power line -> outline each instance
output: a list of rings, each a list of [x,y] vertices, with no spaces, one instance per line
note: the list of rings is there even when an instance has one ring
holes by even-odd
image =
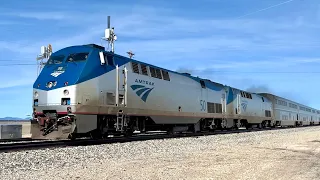
[[[273,8],[280,6],[284,4],[285,4],[295,1],[293,0],[288,0],[283,2],[282,2],[278,4],[270,6],[266,8],[261,9],[250,13],[245,14],[236,18],[237,19],[245,17],[253,14],[267,10]]]
[[[320,70],[319,72],[310,72],[308,71],[304,72],[294,71],[290,72],[272,71],[239,71],[220,71],[202,70],[194,70],[190,69],[193,71],[199,72],[214,73],[220,73],[222,74],[227,73],[248,74],[320,74]],[[3,64],[5,65],[0,65],[0,66],[4,67],[11,66],[19,66],[32,65],[36,66],[38,64]]]
[[[14,61],[22,61],[20,60],[0,60],[1,61],[6,62],[8,62],[11,61],[9,62]]]
[[[34,65],[35,66],[39,64],[27,64],[19,63],[17,64],[0,64],[0,66],[21,66],[30,65]]]

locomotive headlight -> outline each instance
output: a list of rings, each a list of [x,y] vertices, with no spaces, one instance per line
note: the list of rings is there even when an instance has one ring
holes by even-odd
[[[34,97],[37,98],[38,96],[38,92],[36,90],[34,93]]]
[[[54,85],[53,84],[52,82],[48,82],[47,85],[48,88],[50,88]]]
[[[69,91],[68,90],[64,90],[63,92],[65,96],[69,95]]]

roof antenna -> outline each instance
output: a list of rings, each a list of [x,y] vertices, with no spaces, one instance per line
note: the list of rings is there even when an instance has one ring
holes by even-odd
[[[104,40],[108,41],[111,47],[111,52],[115,53],[114,52],[114,41],[118,40],[117,39],[117,37],[114,32],[114,27],[110,28],[110,16],[108,16],[108,24],[107,22],[108,26],[106,30],[105,28],[105,36],[101,38]]]
[[[43,68],[43,65],[44,67],[47,63],[48,62],[44,62],[43,59],[49,59],[52,53],[52,46],[50,43],[47,47],[45,46],[41,46],[41,53],[37,56],[36,60],[39,61],[40,59],[40,63],[39,64],[37,63],[38,64],[37,71],[37,75],[38,77],[40,73]]]
[[[135,55],[131,50],[126,53],[128,54],[130,59],[133,59],[131,58]]]

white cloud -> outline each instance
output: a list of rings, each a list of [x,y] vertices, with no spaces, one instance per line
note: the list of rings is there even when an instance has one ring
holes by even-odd
[[[118,35],[118,44],[126,48],[135,47],[142,50],[143,52],[165,50],[184,52],[195,49],[244,51],[261,50],[285,50],[307,48],[313,47],[315,48],[319,46],[316,42],[311,42],[308,40],[313,39],[312,35],[307,35],[299,30],[310,24],[300,18],[298,26],[291,22],[280,20],[234,19],[197,19],[193,20],[175,16],[164,18],[163,13],[168,10],[163,9],[147,8],[143,6],[135,6],[128,13],[122,12],[120,16],[112,16],[112,23]],[[82,26],[82,28],[78,29],[72,37],[65,37],[66,35],[61,34],[62,38],[58,38],[58,40],[52,41],[58,47],[68,46],[74,43],[83,43],[91,41],[99,42],[104,30],[106,26],[106,16],[104,12],[95,12],[91,13],[79,12],[52,12],[21,12],[18,16],[48,19],[58,19],[67,23],[73,22],[71,26]],[[87,24],[94,24],[93,29],[88,29]],[[319,29],[320,26],[313,26],[308,28]],[[300,38],[296,41],[292,41],[293,38]],[[139,41],[135,39],[144,39]],[[161,40],[153,40],[155,39],[163,39]]]
[[[250,54],[254,52],[258,53],[269,52],[278,52],[292,50],[300,50],[310,48],[316,48],[318,45],[314,39],[315,35],[313,31],[318,30],[320,26],[307,22],[304,18],[298,17],[297,21],[291,22],[284,19],[275,20],[241,19],[236,20],[230,19],[187,19],[182,17],[174,16],[164,18],[166,10],[164,9],[148,8],[139,6],[135,6],[126,13],[122,12],[112,17],[111,22],[118,36],[118,40],[115,45],[116,52],[125,55],[128,50],[133,50],[136,54],[136,59],[152,63],[159,64],[172,63],[168,67],[172,70],[186,64],[196,69],[196,71],[201,71],[212,68],[215,69],[232,69],[239,68],[248,69],[252,68],[281,66],[284,67],[289,64],[296,65],[303,63],[314,63],[320,60],[316,58],[291,58],[278,56],[243,60],[233,59],[226,61],[221,58],[225,55],[240,52]],[[19,42],[0,42],[0,50],[10,50],[15,52],[24,53],[23,56],[36,55],[39,51],[41,45],[52,44],[54,51],[70,45],[95,43],[100,44],[106,24],[106,14],[98,11],[90,13],[81,12],[53,11],[45,12],[22,12],[19,16],[24,17],[50,20],[48,19],[58,20],[61,22],[70,23],[67,28],[77,29],[72,36],[63,33],[63,31],[58,34],[53,34],[50,38],[44,37],[38,37],[39,40],[31,43],[27,38]],[[306,26],[311,33],[304,33]],[[52,21],[51,26],[56,25]]]
[[[273,57],[273,58],[261,60],[257,59],[250,59],[243,61],[232,60],[228,61],[224,61],[218,60],[213,62],[215,63],[211,65],[199,66],[195,69],[198,71],[211,70],[215,70],[223,69],[227,71],[228,71],[228,69],[232,70],[236,69],[244,71],[255,72],[259,71],[263,72],[262,69],[264,69],[264,71],[269,71],[274,72],[279,70],[277,69],[282,69],[283,67],[304,65],[305,64],[309,64],[320,63],[320,58],[311,58],[307,57],[303,58],[303,57],[298,58],[280,57]],[[288,70],[290,72],[294,72],[289,69]],[[293,70],[296,71],[298,70]]]
[[[42,20],[64,20],[68,19],[69,16],[65,12],[43,11],[36,11],[38,12],[32,11],[18,11],[12,10],[14,11],[9,11],[0,13],[3,16],[10,16],[24,18]]]

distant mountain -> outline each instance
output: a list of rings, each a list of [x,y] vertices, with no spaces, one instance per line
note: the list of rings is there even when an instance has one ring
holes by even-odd
[[[0,120],[28,120],[31,118],[29,117],[25,118],[13,117],[2,117],[4,118],[0,118]]]

